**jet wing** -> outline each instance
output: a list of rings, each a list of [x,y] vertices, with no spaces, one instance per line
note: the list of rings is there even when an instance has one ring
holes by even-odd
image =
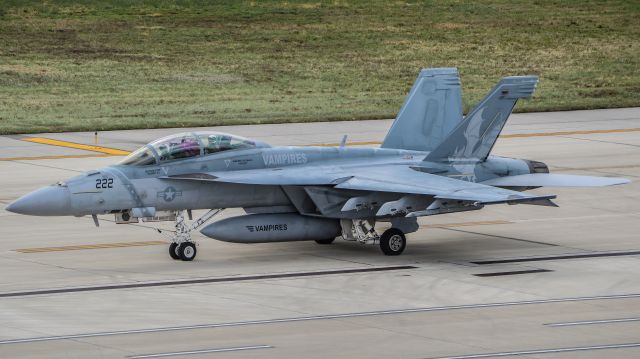
[[[177,180],[191,180],[260,185],[299,185],[303,186],[322,185],[330,185],[335,188],[379,192],[387,192],[434,196],[435,198],[475,202],[482,204],[530,202],[551,199],[554,195],[540,196],[494,187],[490,185],[475,183],[417,171],[403,165],[380,165],[375,167],[367,166],[341,167],[335,166],[304,168],[291,167],[282,169],[263,169],[221,172],[200,173],[167,177],[162,178]]]
[[[379,168],[363,176],[357,175],[347,179],[336,185],[335,188],[386,192],[405,193],[423,195],[431,195],[438,199],[444,199],[476,202],[485,204],[528,202],[552,199],[556,195],[535,195],[503,189],[491,186],[417,171],[401,166],[387,166],[384,171]]]
[[[602,177],[585,176],[558,174],[537,173],[532,174],[526,174],[513,176],[509,176],[496,178],[482,182],[482,184],[494,186],[515,187],[598,187],[622,184],[631,182],[625,178]]]

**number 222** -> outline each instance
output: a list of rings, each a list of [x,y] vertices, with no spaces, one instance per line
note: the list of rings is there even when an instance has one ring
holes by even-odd
[[[95,189],[96,188],[98,189],[103,188],[113,188],[113,178],[103,178],[99,179],[96,179]]]

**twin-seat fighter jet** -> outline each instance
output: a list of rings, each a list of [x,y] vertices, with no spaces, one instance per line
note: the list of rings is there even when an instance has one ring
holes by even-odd
[[[150,143],[132,153],[118,164],[86,173],[27,194],[5,208],[12,212],[38,216],[91,215],[98,226],[98,215],[114,214],[118,223],[161,220],[175,221],[175,232],[168,250],[171,258],[191,261],[196,255],[196,248],[190,234],[224,208],[243,208],[246,214],[211,223],[200,230],[203,235],[222,241],[248,243],[315,240],[318,244],[330,244],[337,237],[366,244],[378,244],[385,255],[400,255],[406,247],[405,234],[418,231],[417,217],[482,209],[486,204],[522,204],[552,206],[555,196],[524,193],[528,189],[550,186],[603,186],[627,183],[627,179],[550,174],[546,164],[534,161],[493,156],[491,151],[517,100],[531,96],[538,82],[535,76],[504,77],[466,117],[462,114],[460,82],[456,68],[432,68],[421,71],[394,123],[379,148],[350,148],[343,145],[336,147],[272,147],[265,143],[223,133],[202,131],[176,134]],[[390,228],[379,234],[375,228],[376,222],[390,222]],[[191,210],[209,209],[203,217],[192,221]]]

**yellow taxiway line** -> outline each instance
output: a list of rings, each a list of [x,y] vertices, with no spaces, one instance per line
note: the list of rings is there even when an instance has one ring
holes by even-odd
[[[117,156],[127,155],[130,152],[117,149],[99,146],[82,144],[71,142],[58,140],[39,137],[31,137],[29,138],[24,138],[21,140],[25,141],[48,145],[64,147],[77,149],[95,152]]]
[[[592,130],[564,131],[552,132],[534,133],[508,134],[500,135],[499,138],[517,138],[536,137],[559,136],[567,135],[590,134],[624,133],[629,132],[640,132],[640,128],[629,128],[625,129],[614,129]],[[350,146],[369,145],[378,145],[383,142],[378,141],[353,141],[346,144]],[[335,147],[341,145],[338,143],[323,143],[319,144],[309,144],[303,146]]]
[[[148,246],[151,245],[164,245],[168,243],[164,241],[142,241],[138,242],[110,243],[103,244],[81,245],[54,247],[31,248],[17,249],[13,250],[22,253],[31,253],[54,252],[75,250],[92,249],[117,248],[122,247]]]
[[[625,129],[617,129],[589,130],[567,131],[550,132],[540,133],[511,134],[503,135],[499,137],[506,138],[516,138],[531,137],[554,136],[572,135],[583,134],[597,134],[618,133],[635,132],[639,132],[640,128],[629,128]]]
[[[10,157],[0,158],[0,161],[11,161],[32,160],[36,160],[57,159],[80,158],[102,157],[106,157],[115,156],[110,154],[83,154],[81,155],[63,155],[41,156],[32,156],[14,157]]]
[[[10,157],[0,158],[0,161],[35,160],[52,159],[82,158],[116,156],[124,156],[129,154],[130,152],[118,149],[100,146],[82,144],[71,142],[38,137],[24,138],[21,140],[36,143],[71,148],[95,152],[99,152],[100,154],[62,155],[56,156]],[[627,128],[625,129],[580,130],[576,131],[565,131],[534,133],[510,134],[500,135],[500,138],[515,138],[538,137],[589,134],[628,133],[629,132],[640,132],[640,128]],[[346,144],[349,146],[378,145],[382,143],[379,141],[353,141]],[[339,143],[321,143],[317,144],[306,144],[302,146],[334,147],[339,146]]]

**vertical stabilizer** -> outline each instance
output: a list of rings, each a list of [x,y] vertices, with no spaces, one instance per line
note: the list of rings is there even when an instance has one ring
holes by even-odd
[[[512,76],[503,78],[451,133],[448,138],[430,153],[424,160],[429,161],[470,160],[484,161],[491,151],[510,114],[519,98],[529,98],[533,93],[538,81],[537,76]]]
[[[462,110],[460,82],[457,69],[453,68],[431,68],[422,70],[416,80],[381,147],[422,151],[431,151],[439,145],[462,119]]]

